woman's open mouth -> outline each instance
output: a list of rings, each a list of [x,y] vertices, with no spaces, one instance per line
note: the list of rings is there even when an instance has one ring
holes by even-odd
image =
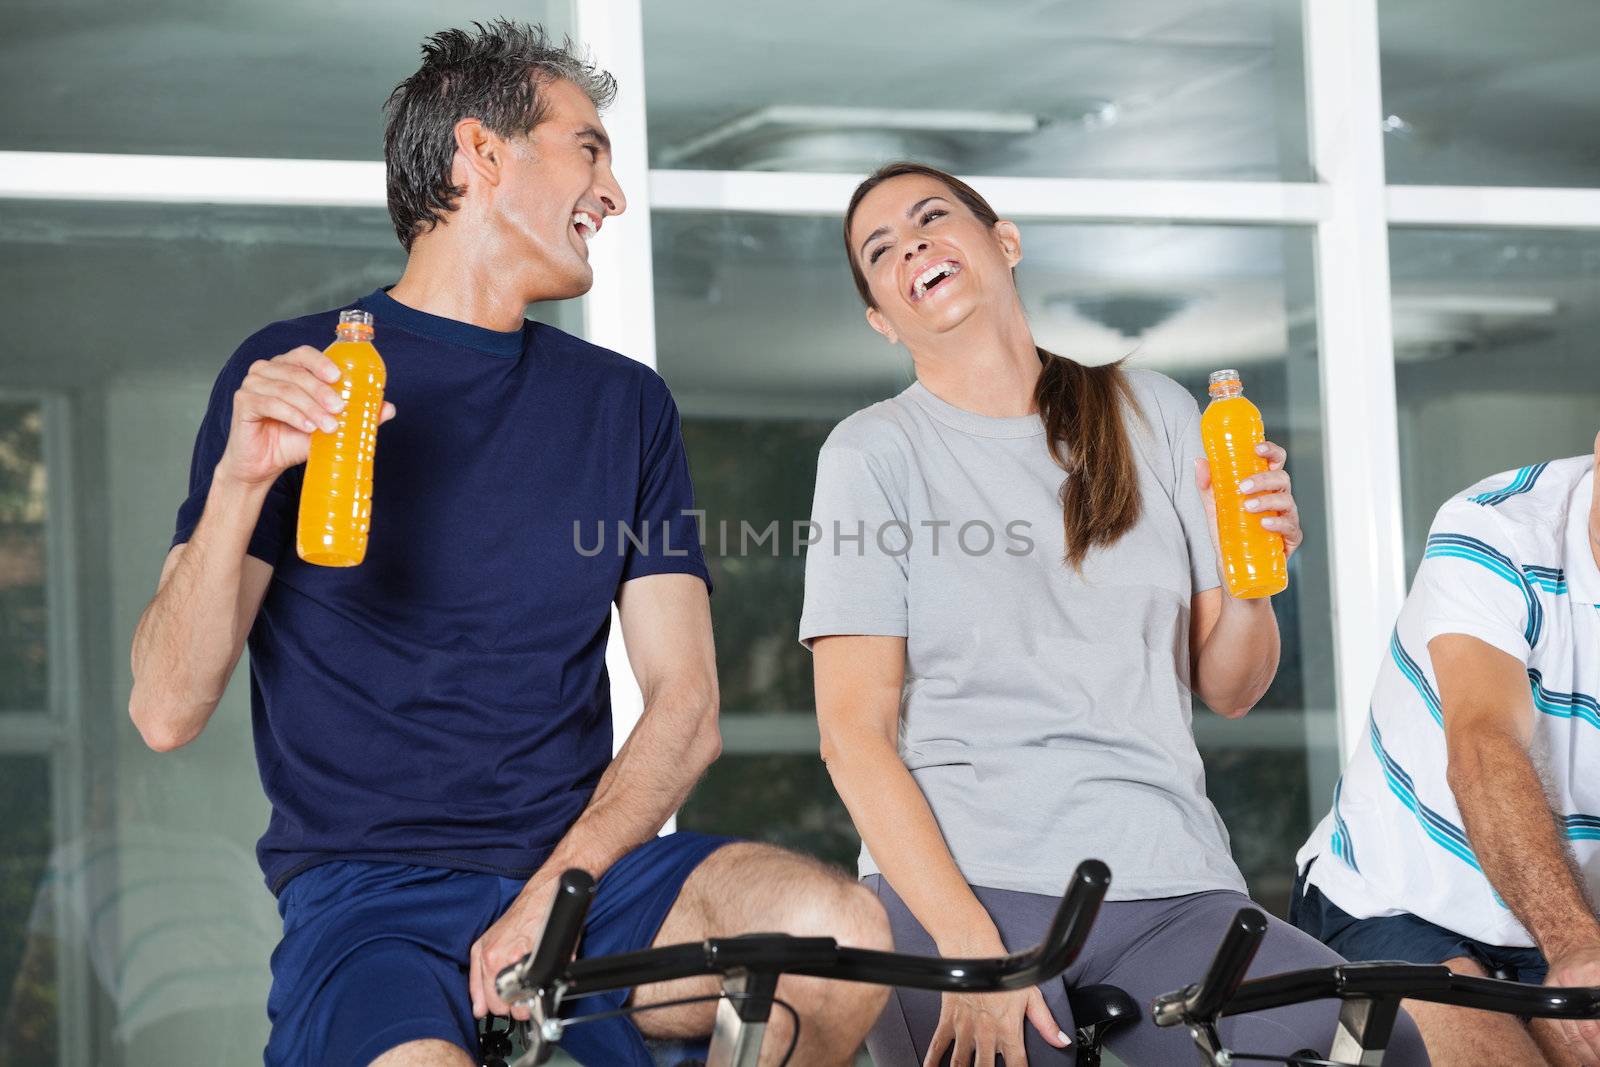
[[[917,275],[911,286],[910,297],[913,302],[920,301],[933,291],[963,270],[960,263],[952,259],[945,259],[930,265]]]

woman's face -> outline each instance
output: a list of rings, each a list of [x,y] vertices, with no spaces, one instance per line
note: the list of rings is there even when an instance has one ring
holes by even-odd
[[[1015,226],[1005,220],[987,227],[937,179],[921,175],[904,175],[882,182],[863,198],[851,222],[850,251],[867,280],[874,307],[867,311],[868,322],[890,341],[931,339],[960,325],[989,302],[1015,299],[1011,270],[1021,258],[1019,236]]]

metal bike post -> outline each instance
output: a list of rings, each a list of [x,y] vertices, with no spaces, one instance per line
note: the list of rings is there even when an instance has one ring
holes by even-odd
[[[1333,1060],[1369,1067],[1381,1067],[1399,1007],[1398,999],[1386,997],[1382,998],[1353,998],[1345,1000],[1341,1009],[1338,1028],[1329,1056]]]
[[[757,1067],[778,980],[776,973],[756,973],[737,971],[727,975],[723,981],[724,998],[718,1005],[707,1063],[707,1067]]]
[[[1189,1023],[1188,1030],[1200,1051],[1202,1064],[1206,1067],[1229,1067],[1231,1060],[1228,1051],[1221,1042],[1216,1030],[1215,1023],[1210,1021]]]

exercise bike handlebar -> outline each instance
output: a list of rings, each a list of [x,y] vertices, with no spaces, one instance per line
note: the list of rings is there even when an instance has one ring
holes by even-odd
[[[726,974],[738,971],[793,974],[938,991],[991,992],[1026,988],[1063,972],[1081,952],[1109,885],[1110,873],[1104,862],[1086,859],[1075,871],[1044,941],[1032,948],[1003,957],[959,959],[917,956],[839,946],[832,938],[761,934],[674,945],[605,957],[571,960],[595,886],[591,876],[576,869],[563,874],[537,951],[501,971],[495,988],[507,1003],[551,996],[558,986],[563,998],[700,975]]]
[[[1381,961],[1352,963],[1283,973],[1248,981],[1242,981],[1266,931],[1266,919],[1257,909],[1245,908],[1237,914],[1218,949],[1210,969],[1202,982],[1156,998],[1153,1009],[1154,1021],[1161,1026],[1188,1025],[1319,999],[1412,999],[1527,1017],[1568,1018],[1600,1018],[1600,987],[1547,987],[1453,973],[1443,965],[1422,965]]]
[[[1266,933],[1267,921],[1259,910],[1244,908],[1235,915],[1206,973],[1200,982],[1179,991],[1158,997],[1152,1007],[1157,1025],[1172,1025],[1189,1019],[1215,1019],[1225,1012],[1238,991]]]

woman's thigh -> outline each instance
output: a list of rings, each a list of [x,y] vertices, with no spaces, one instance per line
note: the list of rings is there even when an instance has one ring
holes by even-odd
[[[1164,900],[1121,902],[1103,906],[1100,922],[1109,928],[1129,930],[1128,946],[1092,979],[1123,987],[1140,1005],[1148,1005],[1157,996],[1200,980],[1231,918],[1251,901],[1234,892],[1211,892]],[[1334,1038],[1340,1004],[1335,1000],[1323,1000],[1223,1020],[1218,1035],[1234,1051],[1285,1056],[1309,1047],[1325,1054]],[[1344,959],[1305,933],[1270,915],[1268,930],[1250,970],[1249,977],[1340,964]],[[1107,1044],[1131,1067],[1164,1067],[1198,1060],[1192,1039],[1182,1027],[1158,1028],[1146,1018],[1137,1026],[1113,1036]],[[1402,1013],[1396,1024],[1384,1062],[1387,1067],[1426,1067],[1429,1061],[1415,1024]]]
[[[921,990],[895,989],[866,1042],[875,1067],[920,1067],[939,1020],[940,994]],[[998,928],[1003,942],[1011,952],[1030,947],[1042,939],[1059,901],[1040,895],[973,888]],[[936,956],[936,944],[885,880],[876,874],[863,880],[878,896],[888,915],[897,952]],[[1072,1049],[1061,1050],[1047,1043],[1031,1024],[1024,1023],[1024,1045],[1030,1067],[1069,1067],[1077,1060]],[[1046,1002],[1060,1028],[1071,1035],[1074,1028],[1066,996],[1066,983],[1058,978],[1041,987]]]

